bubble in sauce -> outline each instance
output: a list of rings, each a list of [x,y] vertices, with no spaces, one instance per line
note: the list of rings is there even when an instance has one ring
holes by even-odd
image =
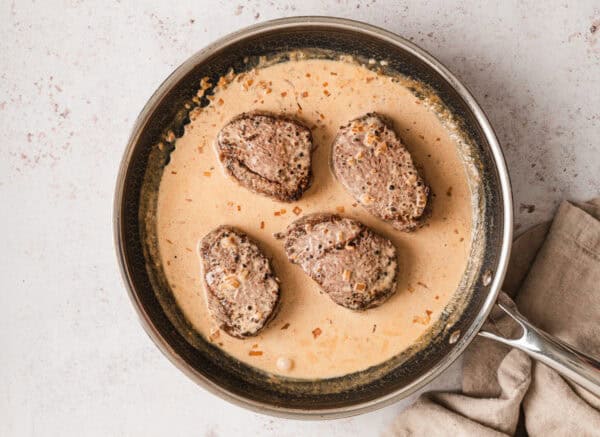
[[[276,363],[276,367],[281,371],[288,371],[292,369],[293,365],[293,360],[287,357],[282,356],[277,359]]]

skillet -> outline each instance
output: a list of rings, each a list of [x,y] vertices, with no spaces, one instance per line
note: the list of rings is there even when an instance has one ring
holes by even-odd
[[[118,177],[114,208],[115,243],[125,284],[145,330],[166,357],[195,382],[224,399],[255,411],[289,418],[338,418],[370,411],[406,397],[434,379],[458,357],[478,333],[524,350],[595,393],[600,394],[600,363],[531,326],[516,310],[500,302],[499,306],[521,324],[524,333],[517,339],[506,339],[480,329],[496,301],[508,263],[512,237],[512,202],[509,176],[497,138],[485,115],[470,93],[449,71],[430,55],[407,40],[384,30],[362,23],[343,19],[319,17],[297,17],[271,21],[247,28],[225,37],[195,54],[172,73],[152,96],[138,117],[125,152]],[[285,61],[287,52],[301,50],[310,56],[332,58],[350,55],[359,60],[386,59],[384,74],[397,74],[412,81],[414,94],[435,103],[435,110],[459,131],[458,152],[463,160],[472,196],[473,219],[472,245],[468,264],[454,298],[430,332],[425,346],[412,348],[381,364],[346,376],[312,381],[279,377],[264,373],[234,359],[217,348],[195,331],[177,306],[158,261],[155,224],[158,184],[176,137],[181,136],[191,107],[207,104],[205,100],[194,99],[200,79],[207,76],[215,80],[233,68],[238,73],[253,68],[264,57]]]

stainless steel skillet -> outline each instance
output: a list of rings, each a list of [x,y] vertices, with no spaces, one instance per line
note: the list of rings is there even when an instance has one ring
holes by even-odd
[[[554,368],[596,394],[600,394],[600,364],[536,329],[507,306],[499,305],[522,325],[524,335],[519,339],[506,339],[480,330],[496,300],[506,270],[512,238],[512,203],[509,178],[498,141],[483,112],[466,88],[440,63],[417,46],[387,31],[354,21],[319,17],[298,17],[272,21],[248,28],[225,37],[194,55],[169,76],[147,103],[137,120],[123,159],[117,183],[114,212],[115,240],[120,264],[128,291],[145,330],[167,358],[198,384],[228,401],[259,412],[292,418],[333,418],[353,415],[379,408],[409,395],[436,377],[458,357],[478,333],[519,348]],[[335,58],[340,55],[350,55],[359,60],[386,60],[376,65],[385,74],[398,74],[412,81],[415,95],[434,103],[433,108],[459,132],[458,151],[464,162],[472,193],[474,224],[470,260],[454,299],[428,334],[427,341],[380,365],[343,377],[311,381],[277,377],[259,371],[228,356],[194,331],[177,306],[158,261],[155,222],[157,191],[161,173],[168,160],[174,138],[181,134],[190,109],[207,101],[194,99],[201,78],[207,76],[216,79],[232,68],[238,73],[252,68],[261,57],[277,57],[285,61],[285,53],[300,49],[311,56]]]

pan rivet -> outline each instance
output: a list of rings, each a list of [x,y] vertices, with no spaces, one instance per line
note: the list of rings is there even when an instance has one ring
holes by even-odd
[[[449,344],[453,344],[456,343],[459,338],[461,333],[460,330],[456,330],[458,331],[454,331],[450,336],[449,340]]]
[[[486,286],[490,284],[492,280],[493,275],[492,271],[488,270],[483,274],[483,278],[482,281],[484,286]]]

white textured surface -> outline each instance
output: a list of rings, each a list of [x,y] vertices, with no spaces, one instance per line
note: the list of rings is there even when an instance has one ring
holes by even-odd
[[[139,326],[119,276],[112,243],[112,196],[118,165],[133,121],[149,96],[174,67],[212,40],[254,22],[290,15],[334,15],[364,20],[409,37],[441,60],[466,83],[489,115],[505,150],[514,186],[517,226],[524,228],[551,215],[558,201],[565,198],[585,199],[600,192],[600,28],[600,5],[593,0],[568,4],[560,2],[459,2],[337,1],[159,2],[5,1],[0,1],[0,124],[3,134],[0,164],[0,190],[2,238],[0,293],[0,435],[310,435],[369,435],[383,430],[401,408],[401,403],[368,415],[339,421],[309,423],[274,419],[241,410],[199,389],[163,358]],[[435,384],[437,388],[457,385],[458,365]]]

